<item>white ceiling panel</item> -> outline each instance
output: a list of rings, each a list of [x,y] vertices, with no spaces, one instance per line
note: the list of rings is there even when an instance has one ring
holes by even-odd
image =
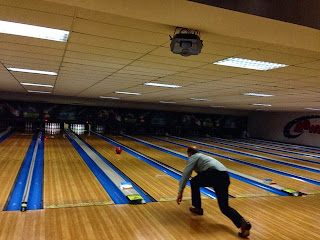
[[[108,68],[119,69],[124,67],[126,65],[122,64],[118,64],[103,62],[94,61],[83,59],[79,59],[67,57],[65,57],[64,60],[64,62],[69,63],[73,63],[86,65],[99,67]]]
[[[205,65],[203,62],[190,61],[182,59],[178,59],[170,57],[166,57],[150,55],[146,55],[140,58],[141,61],[157,63],[165,64],[174,66],[191,67],[191,68],[198,67]]]
[[[84,44],[82,45],[94,46],[113,49],[118,50],[128,51],[138,53],[147,53],[155,49],[155,46],[139,43],[122,40],[115,39],[102,37],[93,36],[74,32],[69,36],[69,42],[73,43]]]
[[[9,21],[27,24],[39,26],[52,28],[64,30],[70,30],[73,19],[73,17],[69,16],[65,16],[51,13],[20,8],[1,5],[0,12],[1,20]]]
[[[122,69],[125,71],[134,71],[142,73],[147,73],[154,74],[156,77],[157,75],[164,76],[169,75],[177,73],[176,71],[164,70],[152,68],[136,66],[128,66]]]
[[[320,70],[320,60],[316,60],[318,61],[314,61],[306,63],[295,65],[298,67],[304,67],[309,69],[307,70],[311,69],[315,69]]]
[[[132,60],[123,58],[109,57],[107,56],[94,54],[77,52],[71,51],[66,51],[65,58],[72,58],[89,60],[93,61],[110,63],[121,64],[126,65],[132,62]]]
[[[23,61],[26,59],[36,59],[36,60],[40,59],[45,61],[49,61],[55,63],[59,63],[62,61],[62,57],[60,56],[49,55],[41,53],[27,52],[21,51],[3,50],[1,50],[1,55],[4,56],[8,56],[10,60],[13,59],[20,59],[18,60]]]
[[[62,57],[64,53],[64,50],[62,49],[57,49],[45,47],[35,46],[30,45],[13,43],[5,42],[0,42],[0,49],[3,50],[7,50],[20,52],[38,54],[42,54],[46,56],[50,55],[51,56],[57,56]]]
[[[82,33],[95,36],[107,37],[108,38],[122,40],[130,42],[134,42],[143,43],[156,46],[160,45],[168,41],[168,35],[166,34],[151,32],[144,30],[142,30],[126,27],[102,23],[77,18],[73,27],[74,32]]]
[[[135,66],[148,68],[155,69],[170,70],[168,71],[180,72],[185,71],[190,69],[190,67],[185,67],[173,65],[157,63],[142,61],[138,60],[130,64],[130,66]]]
[[[28,58],[24,57],[12,56],[4,55],[0,55],[0,61],[2,61],[4,63],[18,62],[25,63],[33,64],[36,66],[42,64],[40,65],[55,66],[59,66],[60,64],[60,62],[59,61],[55,61],[40,59]],[[37,69],[36,67],[35,69]]]
[[[215,54],[225,56],[233,56],[250,51],[252,48],[241,47],[232,45],[223,44],[212,42],[205,42],[204,45],[202,52],[204,53]]]
[[[105,23],[118,26],[122,26],[134,29],[139,29],[145,31],[145,30],[151,32],[167,34],[174,31],[174,27],[162,24],[151,22],[144,21],[142,20],[129,18],[117,15],[110,14],[83,9],[79,9],[78,15],[77,15],[79,18],[91,20],[103,23]]]
[[[206,41],[211,42],[220,43],[225,45],[226,44],[234,46],[238,46],[248,48],[262,48],[268,45],[270,45],[264,42],[262,42],[245,39],[238,38],[209,33],[205,32],[206,33],[201,33],[201,39],[203,39],[206,43]]]
[[[8,1],[4,0],[0,0],[0,4],[14,7],[19,8],[34,10],[44,12],[59,14],[60,15],[73,16],[75,12],[75,7],[69,7],[71,6],[66,7],[65,5],[57,4],[43,1],[33,0],[27,0],[29,1],[21,0],[14,0]]]
[[[69,51],[80,52],[92,54],[101,55],[105,56],[121,58],[134,60],[139,58],[143,56],[143,54],[141,53],[132,52],[128,51],[121,50],[117,50],[109,48],[100,47],[84,45],[80,44],[73,43],[69,43],[67,49]]]

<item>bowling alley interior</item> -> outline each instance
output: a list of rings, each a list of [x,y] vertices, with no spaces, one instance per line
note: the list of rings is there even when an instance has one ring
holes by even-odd
[[[40,0],[0,0],[0,240],[122,240],[192,239],[313,240],[320,239],[320,90],[320,1],[283,0],[278,2],[263,0],[250,1],[166,0],[158,1],[90,0],[86,1]],[[240,228],[219,207],[222,198],[217,186],[221,186],[223,182],[207,183],[200,187],[202,214],[192,209],[196,188],[194,182],[207,170],[194,167],[190,178],[185,177],[187,164],[194,156],[187,149],[191,146],[199,150],[196,154],[224,167],[210,172],[211,179],[215,179],[220,170],[228,173],[230,181],[224,200],[243,217]],[[183,180],[187,181],[180,203],[179,185]]]

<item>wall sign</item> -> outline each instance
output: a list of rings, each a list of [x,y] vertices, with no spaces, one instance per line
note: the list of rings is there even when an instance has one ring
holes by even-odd
[[[309,133],[310,134],[320,134],[320,124],[316,124],[311,120],[316,119],[320,119],[320,115],[313,115],[309,116],[305,116],[297,118],[287,123],[284,128],[283,131],[284,136],[288,138],[296,138],[303,134],[305,132]]]

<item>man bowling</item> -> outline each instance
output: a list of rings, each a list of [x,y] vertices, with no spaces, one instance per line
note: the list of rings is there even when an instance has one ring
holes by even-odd
[[[250,235],[251,224],[246,220],[234,209],[229,206],[228,199],[228,188],[230,184],[230,180],[229,175],[225,166],[217,160],[209,156],[199,153],[197,146],[190,146],[187,151],[188,157],[189,157],[187,165],[183,172],[182,177],[180,181],[177,202],[179,205],[182,200],[183,196],[183,191],[190,177],[193,170],[199,174],[191,180],[192,200],[192,205],[195,207],[190,207],[190,211],[195,214],[203,215],[203,210],[201,206],[200,187],[213,187],[217,196],[218,203],[220,208],[221,212],[229,218],[235,224],[237,228],[240,228],[239,236],[244,238]]]

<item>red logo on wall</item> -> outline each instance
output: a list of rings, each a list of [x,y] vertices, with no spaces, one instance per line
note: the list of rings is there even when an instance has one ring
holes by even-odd
[[[316,133],[320,134],[320,128],[318,124],[316,125],[311,125],[310,121],[308,120],[302,120],[304,121],[298,122],[295,126],[295,127],[293,131],[299,133],[300,133],[304,130],[308,130],[310,134],[311,133]]]
[[[318,124],[313,124],[309,121],[312,119],[320,119],[320,116],[317,116],[313,115],[311,116],[306,116],[295,119],[286,124],[283,131],[284,136],[288,138],[296,138],[298,137],[306,131],[310,133],[316,134],[320,134],[320,125]],[[294,127],[293,130],[294,133],[298,133],[296,134],[291,134],[290,131],[292,128],[293,127]]]

